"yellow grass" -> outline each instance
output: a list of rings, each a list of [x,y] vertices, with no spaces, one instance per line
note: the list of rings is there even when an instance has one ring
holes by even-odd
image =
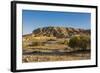
[[[22,41],[23,45],[22,46],[23,50],[23,54],[26,50],[28,52],[32,52],[36,51],[41,52],[52,52],[53,51],[54,52],[56,50],[61,50],[58,52],[62,52],[60,51],[64,52],[66,48],[67,50],[68,46],[65,41],[64,43],[65,39],[66,41],[69,40],[64,38],[60,39],[53,37],[45,37],[47,36],[36,37],[32,36],[30,37],[23,38],[23,43]],[[90,52],[86,53],[82,52],[84,53],[76,54],[71,54],[67,55],[69,54],[63,55],[51,55],[53,54],[49,55],[44,54],[42,55],[36,54],[34,55],[35,54],[28,55],[30,54],[25,55],[24,53],[22,56],[22,61],[23,63],[28,62],[41,62],[56,61],[68,61],[77,60],[81,60],[90,59]],[[41,45],[42,44],[35,45],[31,45],[31,47],[28,43],[27,45],[28,42],[34,42],[32,43],[37,42],[39,43],[46,42],[44,43]],[[48,44],[48,40],[50,43],[50,40],[53,40],[58,42],[53,44],[51,43],[52,44]],[[72,49],[70,48],[69,48],[70,50]]]
[[[26,47],[32,49],[37,49],[35,48],[39,49],[37,48],[41,49],[39,48],[44,49],[64,49],[68,46],[64,45],[60,45],[55,44],[51,45],[41,46],[36,46]]]
[[[23,55],[23,63],[28,62],[42,62],[55,61],[68,61],[79,60],[83,60],[90,59],[90,53],[86,53],[88,54],[82,54],[74,55],[76,54],[68,55]]]

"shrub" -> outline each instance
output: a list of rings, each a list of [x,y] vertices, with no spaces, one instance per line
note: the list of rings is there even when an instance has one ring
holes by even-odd
[[[64,42],[65,45],[68,45],[68,41],[66,39]]]
[[[44,42],[31,42],[33,43],[29,46],[39,46],[44,45]]]
[[[68,45],[72,48],[78,47],[79,45],[79,39],[80,41],[79,37],[75,36],[73,37],[69,40],[69,44]]]
[[[90,39],[90,37],[88,36],[80,36],[80,43],[79,47],[83,50],[87,49],[87,47],[90,47],[90,42],[91,44]]]
[[[61,44],[67,45],[68,41],[66,40],[61,40],[63,41],[59,41],[56,43]]]
[[[68,45],[72,48],[80,48],[82,50],[86,50],[88,46],[90,49],[90,36],[82,35],[79,36],[73,36],[69,41]]]
[[[33,42],[32,45],[35,46],[39,45],[39,43],[37,42]]]

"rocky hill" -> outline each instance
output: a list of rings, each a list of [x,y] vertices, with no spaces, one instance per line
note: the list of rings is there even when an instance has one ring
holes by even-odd
[[[77,35],[82,34],[87,34],[85,35],[90,34],[90,30],[88,29],[89,30],[81,29],[70,28],[62,27],[42,27],[44,28],[40,28],[33,30],[32,34],[35,36],[43,36],[52,37],[63,38],[67,38],[73,35],[76,35],[79,34]]]

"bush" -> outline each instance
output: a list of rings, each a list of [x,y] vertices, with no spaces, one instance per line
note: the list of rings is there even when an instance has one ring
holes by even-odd
[[[83,50],[87,49],[88,46],[90,46],[90,37],[88,36],[80,36],[80,45],[79,45]]]
[[[90,36],[82,35],[79,36],[75,36],[70,39],[68,45],[72,48],[80,48],[82,50],[86,50],[88,46],[90,49]]]
[[[39,42],[32,42],[32,46],[36,46],[39,45]]]
[[[79,37],[75,36],[73,37],[69,40],[69,44],[68,45],[72,48],[79,47],[79,39],[80,41]]]
[[[40,46],[45,44],[42,42],[31,42],[33,43],[29,46]]]
[[[68,45],[68,41],[66,39],[64,42],[65,45]]]
[[[56,43],[67,45],[68,43],[68,41],[67,40],[63,40]]]

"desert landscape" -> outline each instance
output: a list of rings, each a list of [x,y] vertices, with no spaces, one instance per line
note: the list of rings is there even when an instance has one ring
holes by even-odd
[[[90,29],[73,28],[71,27],[63,27],[47,26],[49,27],[44,27],[38,28],[34,30],[28,34],[25,34],[21,37],[23,37],[22,42],[22,61],[23,63],[34,62],[40,62],[57,61],[65,61],[82,60],[86,60],[91,58],[91,34]]]

